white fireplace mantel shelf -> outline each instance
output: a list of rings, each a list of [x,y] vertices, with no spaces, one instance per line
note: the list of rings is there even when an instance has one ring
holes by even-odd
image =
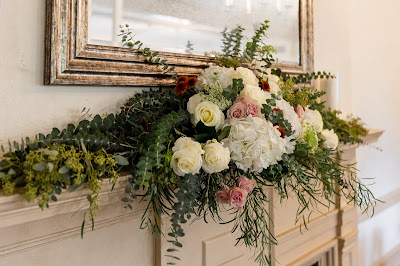
[[[42,251],[52,248],[55,257],[61,243],[65,245],[71,241],[70,249],[80,250],[91,241],[90,245],[101,246],[104,241],[109,242],[113,240],[119,243],[130,243],[131,253],[127,258],[119,257],[119,265],[131,265],[132,257],[139,256],[144,258],[132,264],[145,266],[166,264],[161,254],[169,248],[165,239],[155,238],[145,230],[139,229],[142,215],[146,204],[136,201],[132,203],[133,210],[125,208],[121,199],[125,194],[124,190],[127,184],[128,175],[121,177],[115,188],[111,191],[112,185],[106,179],[102,181],[102,190],[100,194],[101,208],[96,217],[95,228],[96,235],[91,233],[91,224],[86,214],[85,240],[80,239],[82,219],[89,206],[86,197],[91,192],[85,185],[73,192],[64,192],[58,196],[58,201],[50,203],[50,207],[41,211],[36,201],[28,202],[20,195],[6,196],[0,191],[0,265],[5,265],[23,257],[30,258],[31,252]],[[275,206],[271,208],[275,226],[274,232],[280,244],[272,250],[281,265],[305,265],[304,262],[312,262],[317,251],[321,250],[344,257],[350,249],[354,260],[354,245],[357,241],[357,213],[355,209],[349,206],[343,206],[329,210],[326,214],[314,217],[310,224],[309,230],[302,234],[294,224],[291,213],[296,211],[296,202],[281,203],[276,201]],[[183,260],[188,259],[204,266],[219,265],[226,260],[215,260],[224,257],[228,261],[234,261],[238,263],[228,265],[242,265],[248,251],[243,247],[233,249],[234,239],[229,232],[231,225],[224,226],[205,224],[201,222],[197,222],[190,227],[191,238],[182,240],[189,255],[181,254]],[[369,134],[364,139],[366,144],[375,143],[382,134],[384,130],[369,130]],[[99,261],[97,265],[118,265],[107,263],[106,254],[102,255],[99,251],[96,255],[88,255],[87,260]],[[359,145],[341,145],[340,149],[351,158],[355,159],[355,150]],[[119,252],[122,248],[116,244],[116,247],[109,247],[110,252]],[[129,225],[131,235],[118,232]],[[99,240],[101,232],[110,234],[105,241]],[[216,257],[215,247],[225,246],[224,252],[220,251]],[[73,265],[70,260],[68,264],[59,263],[56,265]],[[75,265],[89,265],[76,261]],[[32,265],[40,265],[39,262],[32,261]],[[341,265],[356,265],[354,261],[353,264],[345,263]],[[43,254],[43,259],[50,255]],[[337,230],[339,224],[341,224],[341,229]]]

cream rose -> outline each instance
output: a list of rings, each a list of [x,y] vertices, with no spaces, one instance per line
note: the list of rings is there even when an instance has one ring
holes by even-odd
[[[246,97],[256,102],[262,106],[264,104],[266,104],[266,100],[271,98],[271,96],[269,92],[264,91],[258,86],[246,85],[239,95],[242,97]]]
[[[259,81],[253,72],[253,71],[247,68],[242,67],[238,67],[234,72],[232,72],[231,78],[234,79],[242,79],[245,86],[247,85],[258,86]]]
[[[223,145],[219,143],[215,140],[214,140],[207,142],[207,144],[202,148],[205,152],[203,155],[203,163],[202,167],[204,171],[211,174],[212,173],[217,173],[222,171],[228,168],[228,165],[230,161],[230,153],[229,148],[223,147]]]
[[[202,121],[206,126],[220,128],[224,121],[224,115],[217,105],[211,102],[207,101],[203,101],[196,106],[194,113],[192,122],[195,126],[200,121]]]
[[[172,157],[171,163],[171,167],[175,173],[179,176],[183,176],[186,174],[194,174],[199,173],[202,165],[202,154],[204,154],[204,150],[201,148],[201,144],[187,137],[182,137],[177,140],[172,150],[174,153]]]
[[[314,126],[315,129],[317,133],[320,133],[323,129],[323,120],[321,115],[318,110],[313,110],[306,108],[304,115],[303,123],[308,123]]]
[[[334,129],[329,130],[325,129],[326,130],[322,130],[320,134],[321,139],[325,141],[323,143],[322,145],[324,148],[331,149],[335,150],[337,148],[339,141],[337,134],[332,130]]]
[[[194,114],[196,108],[198,104],[200,104],[204,99],[203,95],[199,93],[200,94],[196,94],[189,98],[187,105],[187,109],[190,114]]]
[[[176,152],[183,149],[187,149],[197,153],[202,154],[204,153],[204,151],[201,146],[201,144],[195,141],[188,137],[181,137],[175,141],[175,143],[172,149],[173,152]]]

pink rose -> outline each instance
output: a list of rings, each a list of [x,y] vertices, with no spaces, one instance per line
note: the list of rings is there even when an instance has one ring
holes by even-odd
[[[234,103],[241,102],[246,105],[247,105],[248,99],[245,97],[239,96],[241,97],[237,97]]]
[[[244,177],[240,177],[237,182],[238,187],[245,190],[248,194],[249,193],[254,189],[254,181],[251,179],[247,179],[249,178],[242,176]]]
[[[245,117],[246,115],[246,111],[247,107],[246,104],[245,104],[241,102],[236,102],[228,109],[227,114],[228,119],[235,118],[239,119]]]
[[[230,197],[229,202],[232,207],[236,209],[242,209],[244,206],[246,202],[247,194],[246,190],[242,189],[238,187],[236,187],[232,189],[230,193]]]
[[[296,108],[295,112],[296,112],[300,120],[303,120],[304,119],[305,109],[305,108],[300,105],[297,105]]]
[[[217,200],[221,203],[223,203],[228,204],[230,200],[230,193],[231,189],[229,187],[223,186],[216,194]]]
[[[247,115],[250,115],[254,117],[260,117],[261,115],[261,106],[256,103],[252,101],[248,101],[247,104]]]

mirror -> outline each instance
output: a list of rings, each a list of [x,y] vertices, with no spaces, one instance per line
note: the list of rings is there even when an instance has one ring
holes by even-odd
[[[178,75],[197,75],[205,68],[214,64],[214,58],[204,55],[205,51],[221,51],[221,33],[226,26],[229,30],[239,25],[245,28],[243,44],[250,38],[261,22],[266,19],[270,20],[269,38],[264,43],[276,46],[278,61],[277,66],[284,72],[290,74],[299,74],[313,71],[313,0],[168,0],[46,0],[45,57],[44,83],[51,85],[78,85],[133,86],[171,86],[177,81],[171,73],[167,74],[155,64],[147,61],[140,51],[120,46],[119,25],[129,24],[137,38],[154,51],[159,51],[158,57],[174,67]]]
[[[277,57],[280,63],[298,65],[300,64],[300,41],[299,16],[300,2],[296,0],[184,0],[167,1],[161,0],[89,0],[88,29],[88,43],[109,46],[121,46],[119,31],[119,25],[129,24],[138,40],[142,41],[146,46],[155,51],[161,51],[184,54],[202,55],[212,51],[221,52],[221,33],[226,27],[230,30],[237,25],[241,25],[245,29],[243,33],[244,39],[243,43],[251,39],[255,31],[264,20],[268,19],[270,23],[269,38],[264,42],[274,46],[277,51]]]

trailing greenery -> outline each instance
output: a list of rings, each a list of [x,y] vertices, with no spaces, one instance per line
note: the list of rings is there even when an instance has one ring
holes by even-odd
[[[326,79],[335,78],[335,76],[330,73],[328,73],[324,71],[323,72],[317,71],[319,72],[314,72],[302,74],[299,74],[291,77],[287,75],[281,75],[283,76],[287,79],[291,79],[294,83],[294,84],[305,83],[309,82],[314,79],[314,80],[319,78],[320,79]]]
[[[171,231],[167,235],[173,239],[167,241],[174,246],[166,250],[169,254],[165,255],[173,260],[167,263],[169,265],[175,265],[174,261],[179,260],[179,257],[172,255],[183,245],[179,242],[178,238],[185,236],[182,226],[182,224],[186,224],[191,218],[193,213],[195,215],[195,209],[198,205],[197,203],[197,199],[199,196],[198,192],[200,187],[199,177],[196,175],[186,175],[178,181],[177,186],[179,189],[174,193],[175,195],[176,201],[173,206],[173,210],[170,221],[171,223]]]
[[[258,265],[271,265],[271,246],[277,244],[277,240],[273,235],[270,229],[273,222],[269,214],[268,206],[269,198],[261,186],[252,191],[248,198],[243,212],[237,212],[235,221],[234,223],[233,232],[239,229],[241,233],[237,240],[236,246],[243,243],[248,247],[252,248],[254,252],[254,260],[260,264]]]
[[[134,39],[135,36],[131,30],[128,24],[124,25],[126,26],[120,26],[120,35],[122,39],[123,46],[125,46],[129,48],[134,49],[139,52],[144,56],[146,57],[146,61],[155,65],[162,68],[163,72],[163,74],[170,74],[172,73],[175,77],[176,75],[177,74],[172,72],[175,70],[175,67],[168,64],[166,59],[162,59],[162,58],[158,56],[160,52],[152,52],[149,47],[142,48],[143,46],[143,42]]]

